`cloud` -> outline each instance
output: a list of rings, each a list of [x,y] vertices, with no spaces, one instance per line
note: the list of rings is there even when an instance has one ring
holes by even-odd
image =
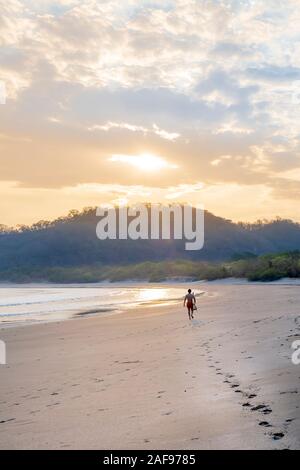
[[[224,41],[225,42],[217,42],[213,49],[212,48],[212,53],[221,58],[235,57],[235,56],[243,59],[246,56],[253,55],[255,52],[255,48],[247,45],[232,42],[228,42]]]
[[[300,68],[291,66],[287,66],[267,65],[263,65],[258,68],[252,67],[247,69],[246,73],[252,77],[256,79],[260,79],[265,80],[272,82],[282,82],[289,81],[300,80]]]
[[[109,121],[102,125],[96,124],[89,127],[88,128],[89,131],[103,131],[107,132],[113,129],[124,129],[133,132],[140,132],[146,134],[153,133],[167,140],[173,141],[177,139],[181,134],[174,132],[169,132],[163,129],[161,129],[154,123],[151,128],[147,128],[139,125],[131,124],[123,122],[113,122]],[[57,119],[56,120],[58,123]]]
[[[179,167],[168,162],[164,159],[158,156],[149,154],[134,155],[114,154],[109,159],[109,161],[119,163],[124,163],[130,165],[139,170],[149,172],[155,171],[154,172],[165,169],[175,169]]]
[[[177,166],[179,170],[144,174],[139,184],[152,188],[175,188],[174,195],[200,182],[211,187],[215,185],[262,186],[275,197],[294,198],[298,187],[291,176],[281,177],[281,173],[300,169],[299,144],[300,126],[298,81],[300,77],[300,44],[298,30],[300,15],[296,0],[275,3],[270,0],[220,2],[199,0],[184,0],[160,2],[153,0],[104,1],[48,0],[37,2],[30,0],[0,0],[1,13],[0,26],[0,79],[6,83],[7,103],[0,107],[0,157],[2,181],[17,181],[18,188],[40,188],[52,190],[94,184],[136,185],[141,175],[133,165],[130,171],[120,171],[122,164],[112,172],[111,156],[153,154]],[[290,181],[283,193],[284,180]]]

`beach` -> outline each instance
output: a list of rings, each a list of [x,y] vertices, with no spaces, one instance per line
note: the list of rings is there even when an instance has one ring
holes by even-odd
[[[143,305],[110,315],[81,315],[71,319],[1,328],[0,339],[6,342],[8,364],[0,366],[1,383],[0,398],[0,449],[300,449],[300,420],[299,401],[300,365],[293,365],[291,358],[293,341],[300,338],[300,291],[297,285],[230,284],[213,282],[199,285],[204,294],[198,297],[198,308],[193,321],[189,322],[181,301],[160,305]]]

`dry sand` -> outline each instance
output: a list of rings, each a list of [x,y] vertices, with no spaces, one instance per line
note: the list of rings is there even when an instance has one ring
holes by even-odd
[[[298,286],[228,285],[210,284],[203,286],[207,292],[200,300],[196,319],[190,323],[181,305],[145,308],[108,317],[80,318],[74,320],[5,329],[0,330],[0,338],[7,342],[8,365],[0,367],[1,384],[0,397],[0,448],[5,449],[245,449],[300,449],[300,402],[299,397],[300,367],[291,363],[291,343],[300,336],[300,292]]]

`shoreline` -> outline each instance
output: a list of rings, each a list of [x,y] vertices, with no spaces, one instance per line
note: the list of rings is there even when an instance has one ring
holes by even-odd
[[[46,324],[64,321],[69,321],[78,318],[103,317],[124,314],[135,309],[156,308],[167,306],[175,306],[181,302],[181,296],[172,298],[138,301],[130,301],[120,304],[97,305],[78,308],[60,310],[51,312],[48,314],[42,313],[34,319],[34,314],[21,313],[6,315],[0,313],[0,331],[9,328],[15,328],[19,326],[26,327],[37,324]],[[224,279],[211,281],[195,281],[187,285],[182,282],[175,282],[171,283],[167,282],[147,283],[142,281],[138,282],[133,281],[113,283],[101,282],[96,285],[92,283],[70,285],[45,283],[38,284],[34,283],[25,285],[21,284],[0,284],[0,289],[3,288],[37,289],[41,288],[52,289],[90,289],[100,288],[118,289],[122,288],[127,289],[163,289],[164,287],[185,289],[189,286],[195,289],[206,289],[197,292],[195,297],[206,296],[211,287],[236,286],[237,286],[294,287],[300,285],[300,280],[296,279],[292,282],[290,278],[285,278],[280,280],[268,282],[251,282],[244,279],[228,278]]]
[[[110,286],[104,285],[95,287],[90,285],[78,286],[72,286],[74,293],[70,296],[67,289],[62,285],[51,286],[45,285],[27,287],[17,284],[7,287],[3,287],[7,292],[0,299],[0,328],[15,327],[19,325],[26,326],[33,324],[51,323],[57,321],[64,321],[79,317],[104,316],[119,314],[138,308],[169,306],[181,302],[185,294],[186,286],[180,283],[176,284],[160,284],[150,285],[142,283],[126,284],[121,283],[117,286]],[[197,296],[203,295],[202,284],[197,283],[194,287]]]
[[[0,448],[7,449],[279,449],[300,449],[299,368],[291,363],[291,342],[300,336],[299,306],[300,306],[299,288],[282,286],[270,289],[263,285],[219,286],[209,284],[206,295],[200,298],[194,322],[188,322],[185,310],[178,305],[140,308],[119,315],[78,318],[68,322],[64,321],[2,330],[1,337],[7,344],[8,365],[1,366],[2,382],[0,400]]]
[[[86,282],[78,283],[71,282],[69,283],[59,283],[47,281],[23,282],[0,281],[0,289],[18,286],[26,288],[51,287],[76,288],[111,287],[111,288],[118,287],[139,287],[142,285],[147,285],[147,287],[163,286],[167,285],[182,286],[202,284],[224,284],[239,285],[243,284],[248,285],[282,285],[280,284],[289,285],[300,285],[300,278],[291,278],[285,277],[271,281],[251,281],[245,278],[226,277],[228,278],[223,278],[211,280],[192,280],[188,279],[176,280],[171,279],[162,281],[157,281],[153,282],[146,279],[144,280],[139,280],[113,281]]]

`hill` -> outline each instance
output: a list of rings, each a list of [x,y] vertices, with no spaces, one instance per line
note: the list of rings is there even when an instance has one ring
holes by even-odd
[[[252,258],[269,253],[276,253],[300,250],[300,224],[287,220],[278,219],[271,221],[259,221],[253,224],[237,223],[205,212],[205,244],[203,249],[199,251],[185,251],[183,240],[110,240],[100,241],[95,234],[96,226],[99,219],[96,215],[95,208],[86,208],[82,212],[72,211],[65,217],[59,218],[51,222],[41,221],[29,227],[25,226],[18,226],[14,230],[0,225],[0,265],[1,279],[6,276],[10,279],[9,273],[24,272],[30,272],[52,268],[71,268],[109,266],[123,266],[140,263],[179,260],[189,260],[216,263],[243,258]]]

